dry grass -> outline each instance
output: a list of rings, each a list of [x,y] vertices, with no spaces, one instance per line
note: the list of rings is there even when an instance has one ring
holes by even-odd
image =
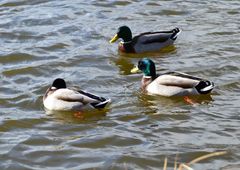
[[[220,152],[215,152],[211,153],[198,157],[187,163],[180,163],[176,160],[178,160],[178,155],[176,155],[174,163],[174,170],[195,170],[189,166],[192,165],[206,159],[217,156],[221,156],[227,154],[227,151],[218,151]],[[165,157],[164,163],[163,170],[167,170],[168,159],[166,158]],[[124,170],[128,170],[127,166],[124,162]],[[95,168],[92,169],[95,170]]]
[[[189,166],[192,165],[193,165],[193,164],[209,158],[217,156],[225,155],[228,152],[226,151],[218,151],[220,152],[216,152],[204,155],[194,159],[188,163],[181,163],[177,163],[177,160],[178,156],[176,155],[174,166],[174,170],[195,170]],[[164,165],[163,170],[167,170],[167,158],[165,158],[164,163]],[[177,165],[179,164],[179,166]],[[178,166],[178,169],[177,167]]]

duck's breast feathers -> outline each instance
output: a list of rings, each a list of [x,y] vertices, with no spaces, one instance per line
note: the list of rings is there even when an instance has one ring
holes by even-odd
[[[128,53],[135,53],[136,52],[134,47],[134,43],[131,41],[129,42],[120,42],[118,47],[120,51]]]

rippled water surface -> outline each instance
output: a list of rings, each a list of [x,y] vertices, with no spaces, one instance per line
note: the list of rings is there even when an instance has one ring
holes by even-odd
[[[193,168],[212,170],[235,170],[240,169],[240,96],[240,59],[240,0],[232,0],[212,1],[208,0],[197,1],[149,0],[142,1],[138,0],[91,0],[87,1],[65,0],[1,0],[0,5],[0,134],[0,169],[18,170],[25,169],[144,169],[161,169],[166,156],[169,160],[169,169],[173,169],[173,162],[177,153],[179,162],[188,162],[197,157],[214,151],[227,150],[228,154],[223,156],[211,158],[194,165]],[[161,72],[172,70],[180,71],[207,78],[215,82],[216,87],[212,95],[208,97],[192,99],[198,104],[190,105],[181,98],[173,99],[142,94],[139,90],[141,74],[132,75],[129,70],[141,58],[146,56],[152,58],[157,64],[157,70]],[[78,85],[84,89],[103,96],[110,97],[113,101],[109,108],[103,111],[86,113],[82,118],[76,118],[73,113],[61,113],[47,114],[42,103],[42,97],[46,89],[56,77],[64,77],[69,85]],[[117,44],[109,44],[108,40],[114,35],[120,25],[127,25],[131,27],[134,35],[146,31],[167,30],[178,26],[183,30],[174,46],[155,53],[136,55],[128,55],[117,52]]]

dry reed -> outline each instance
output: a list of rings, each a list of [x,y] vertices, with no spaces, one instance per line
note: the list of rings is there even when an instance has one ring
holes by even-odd
[[[226,151],[220,151],[218,152],[210,153],[196,158],[191,161],[188,163],[180,163],[177,169],[177,164],[178,166],[177,160],[178,156],[176,155],[174,163],[174,170],[195,170],[189,166],[192,165],[193,165],[193,164],[209,158],[217,156],[225,155],[228,152]],[[164,163],[164,165],[163,170],[167,170],[167,158],[165,158]]]

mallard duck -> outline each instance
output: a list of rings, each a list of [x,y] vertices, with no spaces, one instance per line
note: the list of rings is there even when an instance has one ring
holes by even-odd
[[[119,42],[119,50],[123,52],[130,53],[135,53],[150,52],[159,50],[165,47],[173,44],[173,43],[177,38],[181,31],[178,27],[170,31],[149,32],[146,32],[136,36],[132,38],[132,33],[129,27],[125,26],[122,26],[118,28],[118,32],[115,35],[109,42],[112,43],[116,41],[120,38],[124,41]]]
[[[155,63],[151,60],[147,58],[144,58],[139,61],[137,66],[130,71],[133,73],[140,71],[144,73],[141,83],[142,85],[142,89],[151,94],[154,94],[168,97],[175,96],[183,96],[194,95],[207,94],[211,92],[214,87],[214,83],[202,78],[192,76],[184,73],[178,72],[169,72],[159,75],[156,74],[156,72]]]
[[[79,111],[83,110],[86,106],[90,106],[91,108],[100,109],[105,107],[110,101],[110,99],[106,99],[81,90],[71,89],[72,88],[67,88],[66,83],[63,79],[59,78],[58,78],[53,81],[52,86],[47,89],[47,90],[44,96],[43,97],[43,103],[45,107],[49,110],[62,111]]]

